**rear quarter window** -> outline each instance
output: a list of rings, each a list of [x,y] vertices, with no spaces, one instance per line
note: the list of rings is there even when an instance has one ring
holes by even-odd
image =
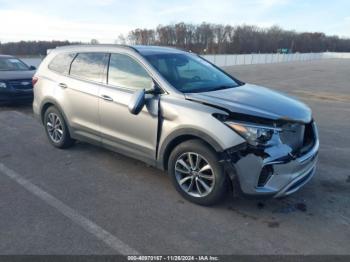
[[[56,72],[63,74],[68,74],[69,72],[70,65],[72,61],[76,55],[75,53],[63,53],[55,56],[51,62],[49,63],[48,68]]]

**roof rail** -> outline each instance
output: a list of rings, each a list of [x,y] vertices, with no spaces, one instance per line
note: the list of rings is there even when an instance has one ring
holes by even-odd
[[[58,49],[81,47],[99,47],[103,46],[110,47],[121,47],[131,49],[137,52],[139,51],[135,48],[129,45],[115,44],[72,44],[74,45],[69,45],[59,46],[55,48]]]

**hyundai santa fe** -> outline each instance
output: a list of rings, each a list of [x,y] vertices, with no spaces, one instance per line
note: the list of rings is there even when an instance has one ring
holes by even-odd
[[[238,185],[238,190],[246,195],[284,197],[296,191],[308,182],[315,172],[319,143],[316,125],[312,117],[311,110],[303,103],[277,92],[255,85],[243,83],[206,60],[195,54],[171,48],[150,46],[82,45],[76,46],[59,47],[51,51],[41,64],[33,78],[34,90],[33,112],[43,124],[50,143],[57,148],[68,148],[77,140],[90,142],[143,161],[168,172],[177,191],[188,200],[203,205],[210,205],[218,202],[232,185]]]

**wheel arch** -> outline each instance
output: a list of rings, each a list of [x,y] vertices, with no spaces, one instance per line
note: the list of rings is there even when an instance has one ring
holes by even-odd
[[[158,157],[157,159],[158,167],[164,170],[167,170],[168,160],[171,153],[174,148],[181,143],[192,139],[196,139],[200,140],[206,144],[216,152],[221,154],[224,150],[220,145],[220,144],[207,134],[203,132],[194,129],[186,128],[184,129],[178,130],[169,135],[162,143],[158,152]]]
[[[70,133],[71,134],[72,134],[70,125],[69,124],[68,119],[63,110],[59,105],[54,99],[46,98],[42,103],[40,109],[40,119],[42,124],[44,124],[44,119],[45,113],[48,108],[52,106],[56,107],[62,115]]]

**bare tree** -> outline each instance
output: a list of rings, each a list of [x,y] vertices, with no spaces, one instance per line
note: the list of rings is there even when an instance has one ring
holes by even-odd
[[[99,41],[96,39],[91,39],[90,44],[99,44]]]
[[[252,25],[240,25],[236,26],[205,23],[198,24],[176,23],[177,24],[160,25],[155,29],[139,28],[132,31],[126,36],[120,34],[115,42],[119,44],[124,44],[128,43],[133,44],[171,46],[199,53],[221,54],[226,53],[273,53],[283,49],[293,52],[321,52],[325,51],[342,52],[350,52],[350,39],[336,36],[328,36],[320,32],[304,32],[300,33],[293,31],[283,29],[275,25],[268,28],[263,28]],[[66,41],[23,41],[14,43],[0,43],[0,53],[4,53],[16,55],[36,55],[41,54],[45,55],[47,49],[51,49],[61,45],[68,45],[72,43]],[[98,39],[91,39],[90,44],[98,44]]]
[[[119,34],[118,38],[115,40],[115,44],[119,44],[124,45],[128,42],[127,41],[124,35],[123,34]]]
[[[277,52],[282,49],[288,50],[290,52],[319,52],[328,50],[333,51],[350,51],[350,39],[340,38],[332,36],[330,37],[322,33],[298,33],[294,31],[284,30],[277,25],[267,28],[263,28],[252,25],[240,25],[236,26],[215,24],[204,23],[197,25],[182,23],[163,25],[159,25],[155,30],[141,29],[137,29],[130,32],[129,37],[134,44],[152,44],[170,46],[174,46],[200,53],[266,53]]]

